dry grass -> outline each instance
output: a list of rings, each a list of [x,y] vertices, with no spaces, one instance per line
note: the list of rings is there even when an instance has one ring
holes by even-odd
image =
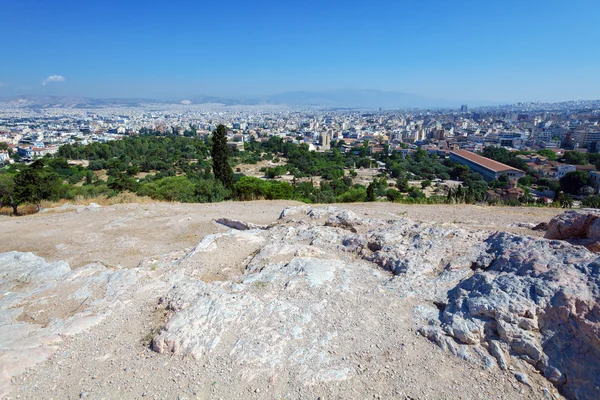
[[[39,211],[35,205],[27,204],[23,205],[18,208],[19,216],[29,215],[33,214],[35,214]],[[0,208],[0,215],[9,216],[13,215],[12,212],[12,208],[8,207],[4,207]]]
[[[134,193],[128,192],[123,192],[113,197],[101,196],[90,198],[77,197],[71,201],[67,201],[65,202],[77,205],[83,205],[87,206],[91,203],[95,203],[102,206],[108,206],[118,204],[133,203],[140,204],[144,204],[155,203],[159,201],[145,196],[139,196]],[[58,202],[56,206],[63,205]],[[43,205],[44,209],[47,207]]]
[[[66,204],[88,206],[93,203],[103,206],[109,206],[117,204],[125,204],[129,203],[142,204],[147,204],[159,202],[160,201],[144,196],[139,196],[130,192],[123,192],[113,197],[103,196],[99,196],[90,198],[86,198],[79,196],[72,200],[61,199],[61,200],[52,202],[50,201],[44,201],[40,204],[42,209],[52,209],[60,207]],[[18,207],[19,215],[20,216],[36,214],[38,211],[36,206],[31,204],[25,204]],[[0,215],[8,216],[12,216],[12,208],[8,207],[0,208]]]

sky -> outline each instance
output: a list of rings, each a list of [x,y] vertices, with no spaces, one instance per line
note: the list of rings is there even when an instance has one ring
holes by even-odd
[[[436,99],[507,102],[600,99],[600,30],[597,19],[600,14],[600,0],[344,0],[198,0],[194,1],[118,0],[0,0],[0,96],[37,95],[74,95],[92,97],[135,97],[165,99],[184,99],[202,95],[231,97],[264,95],[299,90],[316,91],[352,88],[398,91]]]

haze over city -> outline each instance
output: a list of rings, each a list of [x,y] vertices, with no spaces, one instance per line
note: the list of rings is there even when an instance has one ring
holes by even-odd
[[[596,26],[600,3],[592,0],[564,1],[399,1],[382,0],[366,2],[328,1],[170,1],[109,1],[95,2],[8,0],[3,2],[3,22],[0,28],[6,60],[0,64],[0,96],[45,95],[103,97],[127,97],[181,100],[197,96],[217,96],[241,99],[258,98],[293,91],[318,92],[345,89],[372,89],[414,94],[425,98],[477,104],[594,99],[600,98],[600,54],[596,51],[600,33]]]

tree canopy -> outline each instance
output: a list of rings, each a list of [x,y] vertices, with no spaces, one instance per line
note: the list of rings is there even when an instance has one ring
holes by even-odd
[[[233,188],[233,172],[231,167],[229,164],[229,157],[231,152],[227,144],[226,129],[225,125],[219,125],[213,133],[212,140],[212,148],[211,153],[213,165],[213,172],[216,179],[222,183],[226,188]]]

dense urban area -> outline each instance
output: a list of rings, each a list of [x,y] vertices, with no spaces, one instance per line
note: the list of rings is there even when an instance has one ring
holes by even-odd
[[[61,98],[48,98],[41,102],[25,98],[0,100],[0,205],[6,213],[18,214],[22,205],[35,205],[38,211],[43,201],[109,198],[126,191],[160,200],[188,202],[214,202],[229,199],[295,199],[310,203],[385,201],[412,203],[475,203],[572,207],[600,207],[600,124],[600,101],[565,102],[552,104],[522,103],[509,106],[436,110],[376,110],[299,108],[277,105],[240,105],[155,103],[84,105]]]

